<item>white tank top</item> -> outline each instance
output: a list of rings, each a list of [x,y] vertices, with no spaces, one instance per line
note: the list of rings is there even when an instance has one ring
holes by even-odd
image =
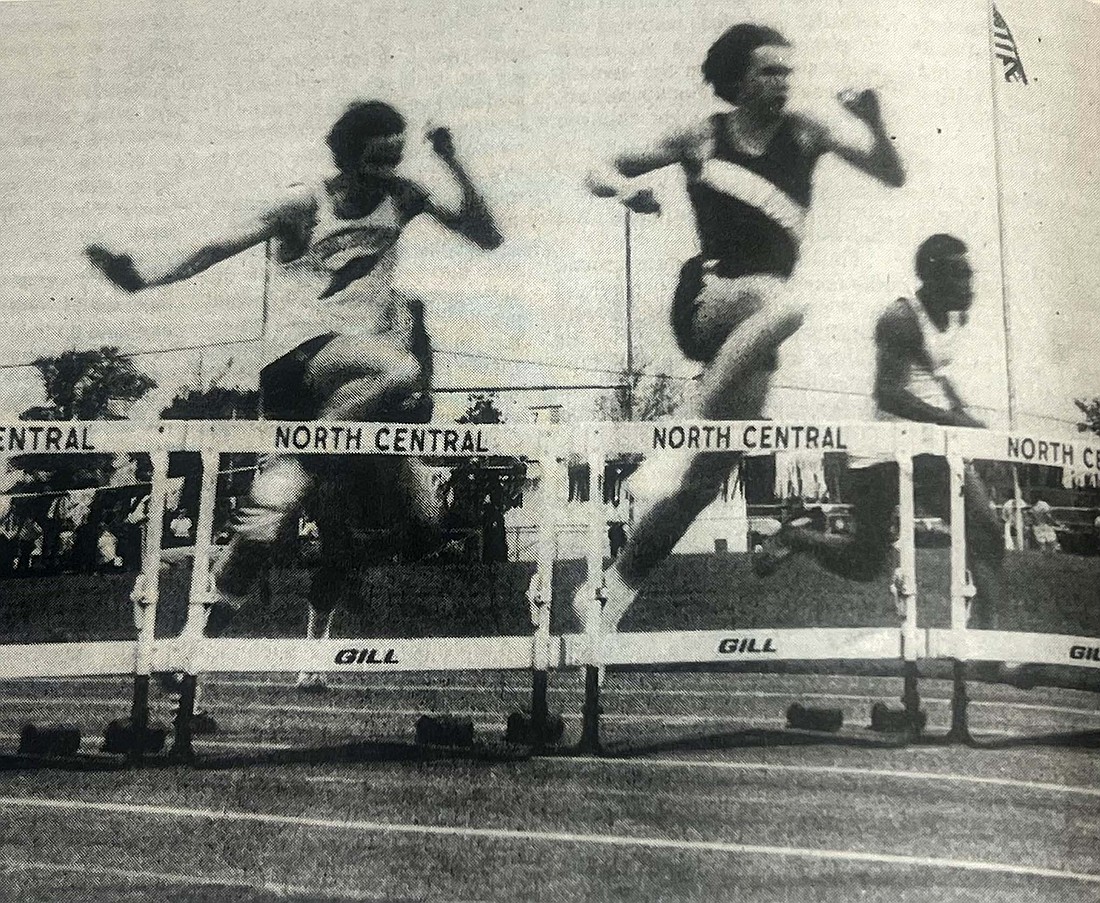
[[[941,409],[949,409],[951,405],[950,399],[944,387],[948,380],[947,370],[953,359],[957,328],[949,322],[948,328],[942,331],[933,324],[924,307],[916,298],[905,297],[901,299],[909,308],[916,319],[924,353],[924,360],[910,357],[904,385],[905,389],[921,401]],[[849,454],[848,465],[850,469],[859,469],[895,460],[892,455],[876,454],[864,455],[854,452]],[[883,410],[876,405],[875,416],[878,421],[897,422],[904,419]]]
[[[910,358],[905,384],[906,390],[921,401],[940,409],[949,409],[951,405],[950,398],[944,387],[948,380],[947,370],[954,358],[954,348],[957,330],[951,323],[943,332],[933,324],[922,303],[913,298],[906,297],[902,299],[914,314],[918,326],[925,355],[925,360]],[[901,418],[876,408],[876,418],[885,421],[896,421]]]
[[[304,251],[290,260],[273,260],[267,335],[267,357],[270,362],[310,338],[332,332],[353,335],[390,335],[395,340],[406,344],[413,320],[402,297],[391,286],[398,258],[398,240],[407,219],[395,198],[387,194],[373,210],[359,219],[345,219],[336,215],[332,193],[322,184],[314,192],[316,207],[313,222],[305,224]]]

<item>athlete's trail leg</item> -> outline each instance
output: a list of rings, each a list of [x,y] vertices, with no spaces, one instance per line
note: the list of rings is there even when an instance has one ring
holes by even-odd
[[[619,556],[606,574],[607,596],[604,619],[608,629],[615,629],[632,602],[637,590],[653,570],[669,555],[697,517],[718,495],[724,482],[738,462],[740,456],[734,453],[701,453],[692,458],[677,486],[657,501],[639,520]],[[760,412],[772,374],[768,369],[743,374],[741,382],[731,392],[729,408],[738,412],[739,418],[752,419],[739,412]]]
[[[226,552],[215,570],[215,583],[219,593],[218,603],[211,607],[205,632],[214,637],[222,632],[253,587],[260,574],[270,562],[273,547],[289,519],[298,511],[313,485],[313,480],[297,457],[279,457],[267,465],[254,479],[248,502],[240,508],[235,517],[234,533]]]
[[[698,413],[701,418],[729,420],[752,420],[761,417],[771,377],[777,365],[777,352],[782,343],[799,329],[803,321],[802,305],[785,298],[768,300],[754,313],[730,332],[703,377]]]

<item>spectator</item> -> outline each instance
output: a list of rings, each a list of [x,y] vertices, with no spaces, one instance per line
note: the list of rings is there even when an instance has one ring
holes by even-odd
[[[89,574],[95,573],[97,557],[97,529],[93,521],[90,519],[76,529],[74,537],[74,544],[73,567],[78,573]]]
[[[0,530],[0,576],[9,576],[13,573],[17,549],[17,543],[15,531],[9,521],[6,519]]]
[[[36,554],[41,555],[41,543],[43,532],[42,528],[33,517],[26,517],[21,525],[17,533],[18,550],[16,567],[19,572],[26,572],[30,570]]]
[[[192,520],[184,509],[177,509],[169,525],[169,530],[173,546],[185,546],[190,545],[193,539],[194,524]]]
[[[610,521],[608,527],[608,535],[610,552],[610,556],[613,560],[625,545],[627,541],[627,536],[625,525],[622,521]]]
[[[118,554],[122,558],[124,570],[132,572],[141,570],[143,551],[143,532],[148,519],[148,495],[141,495],[132,500],[128,514],[114,531],[118,540]]]
[[[121,570],[123,563],[118,554],[118,540],[106,523],[100,527],[96,542],[96,563],[97,569],[101,574]]]
[[[1028,545],[1028,531],[1023,527],[1018,527],[1017,514],[1021,525],[1028,514],[1028,506],[1026,502],[1010,498],[1003,503],[1001,514],[1004,524],[1006,548],[1015,549],[1025,549]]]
[[[508,561],[508,548],[502,501],[498,493],[486,493],[482,505],[481,515],[482,527],[482,561],[486,563],[503,562]]]
[[[1050,505],[1045,500],[1038,500],[1031,509],[1032,533],[1039,549],[1044,554],[1050,554],[1059,551],[1059,547]]]
[[[76,533],[74,523],[66,519],[58,536],[57,555],[57,568],[61,573],[72,569],[74,564],[74,554]]]

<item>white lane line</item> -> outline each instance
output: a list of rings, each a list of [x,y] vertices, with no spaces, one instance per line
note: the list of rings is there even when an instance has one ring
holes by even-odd
[[[665,727],[693,727],[717,724],[726,724],[761,727],[786,726],[786,717],[762,717],[742,715],[735,713],[711,715],[677,715],[662,713],[645,714],[603,713],[600,720],[610,724],[653,724]],[[421,708],[313,706],[301,705],[258,704],[253,703],[241,705],[225,702],[203,705],[208,711],[227,711],[239,713],[281,713],[307,715],[328,715],[370,717],[418,717],[427,713]],[[446,714],[452,717],[479,719],[478,726],[492,729],[504,727],[504,713],[478,709],[447,709]],[[107,699],[54,698],[49,700],[21,700],[27,704],[38,706],[44,704],[78,706],[118,706],[120,701]],[[982,726],[978,732],[984,736],[1017,736],[1019,732]],[[563,712],[561,717],[568,722],[582,719],[581,713]],[[945,725],[930,722],[928,727],[938,729]]]
[[[335,900],[370,900],[357,892],[319,889],[315,887],[268,882],[256,883],[230,877],[198,876],[185,874],[101,866],[86,864],[71,864],[24,860],[0,860],[0,872],[37,872],[90,875],[100,877],[111,877],[168,884],[217,888],[238,888],[244,890],[257,890],[279,895],[308,895],[312,898],[323,897]]]
[[[892,690],[874,694],[804,691],[794,688],[784,691],[726,690],[688,690],[648,688],[618,688],[605,686],[601,691],[602,695],[617,696],[708,698],[762,698],[832,700],[871,702],[895,699],[901,693]],[[335,682],[329,686],[333,692],[415,692],[432,691],[522,694],[530,693],[530,687],[458,684],[446,685],[420,684],[356,684]],[[1039,703],[971,699],[969,705],[973,707],[1005,708],[1026,711],[1043,711],[1100,718],[1100,708],[1079,708]],[[213,686],[282,689],[293,689],[295,684],[269,681],[227,680],[214,680]],[[922,696],[922,703],[947,705],[953,701],[950,697]],[[550,694],[578,695],[579,689],[567,687],[549,687]],[[880,677],[866,679],[897,680],[901,678]]]
[[[852,862],[1064,880],[1100,885],[1100,875],[1031,865],[886,853],[639,836],[400,823],[282,815],[271,813],[231,810],[202,809],[160,805],[147,805],[30,797],[0,796],[0,807],[68,812],[83,811],[107,814],[313,828],[334,831],[421,836],[474,838],[514,842],[549,843],[701,853],[739,854],[749,856],[767,856],[841,862]]]
[[[705,768],[735,771],[777,772],[859,777],[874,777],[899,780],[939,782],[996,786],[1039,792],[1100,798],[1100,788],[1004,778],[975,776],[955,773],[837,766],[789,765],[764,762],[735,762],[708,760],[629,758],[620,759],[577,756],[533,756],[530,760],[561,765],[572,764],[632,767],[677,768]],[[355,785],[374,782],[375,778],[345,778],[337,776],[306,777],[307,783],[326,783]],[[196,740],[196,745],[223,746],[253,746],[257,748],[287,749],[295,748],[285,744],[238,744],[231,741]]]
[[[285,712],[305,714],[396,715],[425,714],[422,709],[383,707],[312,706],[301,704],[246,703],[242,704],[221,701],[205,705],[209,709],[244,712]],[[752,723],[786,723],[780,718],[762,719],[740,718],[736,713],[692,716],[663,713],[626,715],[607,712],[603,718],[624,721],[660,721],[671,725],[742,720]],[[125,700],[101,697],[6,697],[0,694],[0,705],[57,706],[123,706],[129,703]],[[1033,704],[987,702],[971,700],[970,707],[1013,708],[1031,711],[1040,711],[1100,719],[1100,710],[1091,710]],[[895,697],[798,693],[800,699],[878,701],[889,701]],[[791,699],[791,694],[742,692],[723,695],[748,699],[759,698]],[[448,714],[467,716],[494,714],[485,710],[468,709],[464,710],[448,710]],[[950,703],[951,699],[922,697],[921,703]],[[1008,731],[982,728],[983,733],[1002,734],[1009,735]],[[580,717],[565,712],[564,718]]]
[[[833,775],[857,777],[875,777],[901,780],[926,781],[1005,787],[1016,789],[1100,798],[1100,788],[951,773],[838,766],[792,765],[758,762],[737,762],[705,760],[636,758],[562,757],[533,757],[545,762],[568,762],[609,767],[622,767],[671,769],[678,768],[702,768],[722,770],[792,773],[812,775]]]
[[[724,804],[741,802],[744,796],[737,790],[721,793],[694,793],[677,790],[665,791],[647,789],[626,789],[602,787],[560,786],[544,783],[531,785],[527,792],[539,791],[551,796],[615,798],[652,800],[665,799],[678,802],[720,803]],[[448,784],[443,778],[426,782],[422,776],[405,778],[386,776],[381,778],[377,775],[354,777],[335,775],[308,775],[303,778],[305,783],[323,786],[345,786],[369,788],[376,791],[410,787],[445,788]],[[922,779],[923,775],[900,772],[885,772],[873,770],[850,769],[850,773],[861,776],[867,775],[905,779]],[[1100,796],[1100,792],[1087,788],[1065,787],[1058,785],[1034,785],[1034,789],[1053,790],[1068,794],[1079,793]],[[744,766],[745,771],[777,771],[764,763],[751,763]],[[838,770],[825,768],[816,771],[827,774],[836,774]],[[935,775],[936,778],[956,779],[955,775]]]
[[[661,688],[626,688],[604,687],[601,694],[611,697],[675,697],[709,699],[742,698],[766,698],[864,702],[889,701],[896,699],[899,694],[892,689],[875,694],[804,691],[794,687],[786,691],[665,689]],[[453,692],[522,695],[531,693],[531,687],[460,684],[442,685],[418,683],[398,684],[363,684],[335,682],[328,688],[334,692]],[[1057,713],[1100,719],[1100,708],[1083,708],[1041,703],[1030,703],[1005,700],[971,699],[969,705],[973,708],[986,708]],[[210,684],[217,687],[295,690],[295,684],[291,682],[227,679],[213,679]],[[922,704],[949,705],[952,701],[949,696],[922,696]],[[580,691],[569,687],[549,687],[548,693],[575,697]],[[41,702],[45,700],[0,696],[0,702]],[[70,682],[84,678],[60,678],[43,680],[48,683]],[[868,677],[864,680],[901,680],[893,677]]]

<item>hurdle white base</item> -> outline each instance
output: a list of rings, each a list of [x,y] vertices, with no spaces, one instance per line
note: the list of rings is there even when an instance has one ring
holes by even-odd
[[[902,660],[902,634],[898,628],[806,628],[802,629],[763,629],[716,631],[665,631],[638,633],[616,633],[604,637],[598,663],[609,666],[686,664],[741,663],[841,660],[861,661]],[[591,664],[591,652],[584,634],[563,637],[563,663],[568,666]]]
[[[414,671],[530,670],[532,666],[532,636],[506,636],[502,637],[460,637],[401,639],[366,639],[346,638],[325,640],[228,638],[203,640],[199,644],[178,639],[157,641],[153,652],[153,670],[207,673],[291,672],[356,673]]]
[[[0,680],[36,678],[133,675],[135,668],[135,641],[123,641],[62,642],[41,644],[0,645]]]
[[[952,658],[964,661],[1018,662],[1028,664],[1080,667],[1100,670],[1100,638],[1051,634],[974,630],[928,629],[928,658]]]

